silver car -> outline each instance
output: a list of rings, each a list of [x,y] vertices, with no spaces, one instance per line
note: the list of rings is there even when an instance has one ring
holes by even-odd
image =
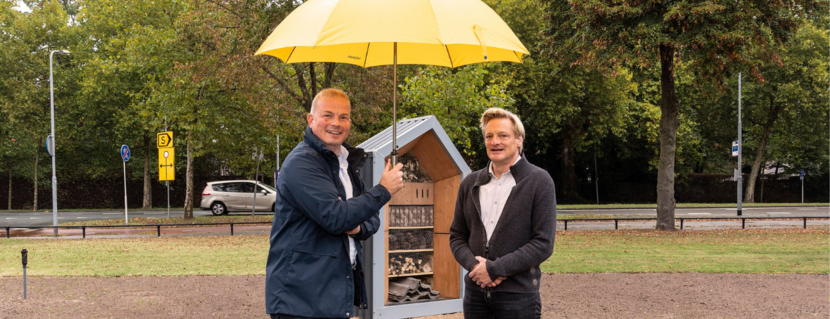
[[[215,215],[222,215],[234,211],[251,211],[255,208],[256,211],[268,211],[273,212],[277,192],[273,187],[260,183],[256,183],[256,202],[254,206],[254,192],[255,182],[250,180],[232,180],[230,181],[223,181],[209,182],[202,193],[202,200],[200,206],[202,210],[209,210]]]

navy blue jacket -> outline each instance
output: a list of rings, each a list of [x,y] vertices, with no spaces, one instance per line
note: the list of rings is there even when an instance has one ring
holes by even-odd
[[[277,184],[278,194],[270,239],[270,248],[266,269],[266,312],[270,314],[283,314],[306,317],[329,318],[349,318],[354,316],[353,307],[367,308],[367,296],[362,265],[362,256],[360,240],[366,240],[379,229],[379,210],[392,198],[387,189],[380,185],[367,189],[359,173],[366,156],[363,150],[343,144],[348,149],[349,175],[354,193],[353,198],[346,200],[345,190],[339,177],[339,163],[335,153],[325,147],[321,140],[307,127],[303,142],[298,144],[286,158]],[[353,235],[357,250],[356,269],[352,269],[350,260],[348,235],[344,234],[358,226],[362,227],[359,234]]]

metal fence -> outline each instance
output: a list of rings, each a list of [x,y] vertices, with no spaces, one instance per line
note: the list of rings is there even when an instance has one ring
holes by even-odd
[[[0,228],[5,228],[5,237],[10,239],[11,229],[50,229],[54,230],[59,229],[82,229],[82,238],[86,238],[86,230],[98,228],[125,228],[129,229],[156,228],[157,237],[161,237],[161,227],[168,227],[210,226],[221,226],[226,225],[230,227],[229,235],[234,236],[234,225],[269,225],[273,222],[241,222],[239,223],[210,223],[188,224],[167,224],[145,225],[100,225],[78,226],[0,226]],[[681,231],[684,227],[684,222],[690,220],[708,220],[731,221],[741,221],[741,229],[746,229],[746,220],[803,220],[803,229],[807,229],[807,220],[826,220],[830,218],[817,216],[809,217],[800,217],[793,216],[789,217],[679,217],[674,220],[679,220]],[[564,230],[568,230],[568,224],[576,222],[614,222],[614,230],[619,229],[619,221],[656,221],[658,218],[601,218],[561,219],[557,222],[564,222]]]
[[[0,227],[5,228],[6,238],[10,238],[11,229],[51,229],[57,231],[59,229],[82,229],[82,238],[86,238],[86,229],[88,228],[92,229],[97,228],[126,228],[130,229],[141,228],[156,228],[157,236],[161,238],[161,227],[176,227],[199,226],[217,226],[230,225],[230,235],[234,236],[234,225],[271,225],[273,222],[241,222],[239,223],[209,223],[187,224],[172,224],[138,225],[100,225],[78,226],[0,226]]]
[[[742,229],[745,229],[746,225],[746,220],[803,220],[803,228],[807,229],[807,219],[822,220],[830,219],[830,217],[822,217],[818,216],[810,217],[801,217],[791,216],[789,217],[676,217],[675,220],[680,220],[680,229],[683,229],[685,220],[714,220],[727,221],[740,220]],[[564,222],[564,230],[568,230],[568,222],[608,222],[613,221],[615,226],[616,231],[619,227],[619,221],[656,221],[657,218],[652,217],[650,218],[603,218],[581,219],[562,219],[557,222]]]

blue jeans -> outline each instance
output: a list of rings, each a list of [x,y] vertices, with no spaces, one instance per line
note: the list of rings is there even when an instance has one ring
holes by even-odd
[[[464,319],[537,319],[541,318],[541,300],[539,292],[531,293],[493,292],[489,294],[470,287],[465,287],[465,294],[463,302]]]

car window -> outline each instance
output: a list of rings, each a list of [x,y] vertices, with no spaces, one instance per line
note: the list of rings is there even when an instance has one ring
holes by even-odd
[[[225,189],[227,188],[226,185],[228,184],[213,184],[212,187],[213,190],[216,191],[220,192],[224,192],[228,191]]]
[[[272,186],[265,184],[261,184],[260,182],[259,187],[266,189],[270,192],[278,192]]]
[[[241,183],[224,183],[224,191],[227,192],[241,192]]]
[[[254,185],[255,184],[249,183],[239,183],[241,188],[240,191],[244,193],[253,193]]]
[[[273,192],[273,190],[269,188],[262,187],[261,185],[257,185],[257,191],[261,193],[264,190],[270,192],[268,193]]]

